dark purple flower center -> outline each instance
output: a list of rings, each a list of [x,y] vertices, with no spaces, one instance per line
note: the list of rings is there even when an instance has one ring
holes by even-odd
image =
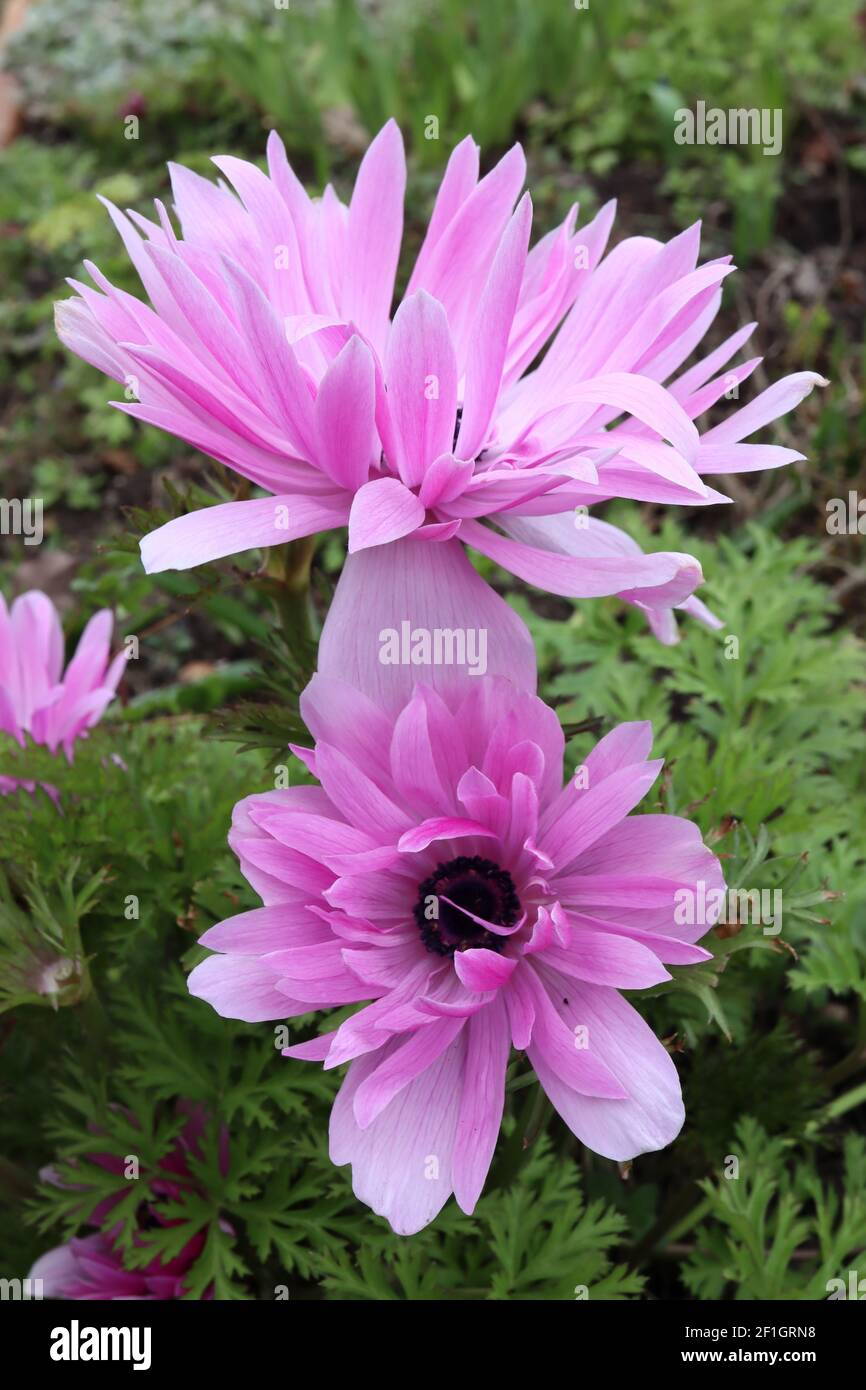
[[[450,957],[455,951],[481,947],[501,952],[507,939],[490,931],[474,918],[480,918],[500,926],[514,926],[520,914],[520,904],[511,875],[492,861],[478,857],[461,856],[438,866],[432,875],[420,885],[414,913],[424,944],[429,951]]]

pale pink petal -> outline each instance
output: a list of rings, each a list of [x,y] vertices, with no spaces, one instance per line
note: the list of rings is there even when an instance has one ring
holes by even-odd
[[[480,151],[471,136],[466,136],[454,149],[450,157],[437,194],[425,237],[415,263],[409,289],[410,294],[415,284],[422,284],[426,266],[437,243],[477,184],[478,179]]]
[[[404,300],[397,312],[389,337],[384,369],[388,384],[387,407],[391,425],[392,450],[397,452],[390,460],[407,486],[417,486],[424,478],[427,467],[451,449],[457,406],[457,367],[446,315],[441,304],[425,292],[421,291]]]
[[[366,482],[355,494],[349,515],[349,553],[353,554],[371,547],[381,546],[407,536],[424,523],[425,508],[416,495],[396,478],[383,477]]]
[[[516,542],[501,535],[475,521],[466,521],[460,533],[466,542],[526,582],[563,596],[584,598],[615,594],[626,599],[637,599],[654,607],[669,607],[685,600],[702,581],[703,575],[698,560],[685,554],[666,552],[618,558],[612,554],[589,558],[561,554]]]
[[[744,406],[702,436],[702,445],[706,446],[737,443],[794,408],[807,396],[816,385],[826,386],[828,381],[815,372],[802,372],[790,375],[773,384],[748,404]]]
[[[381,658],[384,634],[400,633],[402,623],[411,617],[411,626],[428,632],[468,630],[484,635],[487,673],[505,675],[519,688],[535,690],[535,656],[531,638],[520,617],[478,576],[457,540],[429,546],[412,538],[347,557],[319,643],[319,672],[346,680],[394,716],[405,704],[420,679],[443,695],[466,689],[466,668],[455,665],[386,664]]]
[[[371,465],[377,458],[375,424],[375,369],[369,350],[359,337],[354,336],[342,349],[323,377],[315,404],[317,447],[316,461],[339,487],[355,492],[367,481]]]
[[[352,1163],[353,1190],[357,1198],[387,1219],[397,1234],[412,1235],[431,1223],[452,1192],[452,1157],[463,1091],[466,1044],[462,1032],[430,1066],[401,1090],[365,1131],[359,1128],[352,1109],[357,1090],[395,1045],[353,1062],[333,1107],[330,1130],[330,1157],[336,1165]]]
[[[466,1083],[462,1097],[452,1159],[454,1196],[464,1213],[471,1214],[483,1188],[499,1132],[504,1104],[504,1082],[510,1047],[508,1018],[502,1001],[497,999],[472,1017],[466,1025]]]
[[[458,1017],[442,1019],[418,1030],[381,1060],[376,1068],[359,1086],[354,1096],[353,1107],[355,1118],[361,1129],[366,1129],[401,1091],[430,1066],[452,1043],[464,1027],[464,1020]]]
[[[463,411],[455,452],[461,459],[474,459],[484,445],[499,393],[507,348],[525,265],[532,218],[532,204],[528,194],[522,200],[502,238],[481,295],[470,339],[466,366]]]
[[[220,1016],[251,1022],[280,1019],[306,1011],[306,1006],[285,996],[277,988],[277,974],[258,957],[234,955],[212,955],[195,967],[188,977],[187,984],[191,994],[208,1002]]]
[[[280,545],[294,539],[346,523],[348,506],[338,501],[301,496],[279,496],[220,504],[176,518],[142,538],[140,545],[143,565],[147,573],[157,573],[169,569],[188,569],[247,549]]]
[[[641,1153],[665,1148],[679,1134],[684,1117],[679,1079],[672,1059],[634,1008],[615,991],[550,975],[551,998],[567,1033],[586,1038],[590,1047],[618,1079],[628,1098],[611,1100],[581,1094],[559,1076],[534,1038],[528,1053],[547,1095],[572,1132],[592,1150],[614,1160],[626,1161]]]
[[[373,141],[361,162],[350,206],[346,242],[346,269],[343,287],[342,308],[346,318],[357,323],[381,354],[385,341],[402,235],[406,171],[402,137],[396,122],[389,120]]]

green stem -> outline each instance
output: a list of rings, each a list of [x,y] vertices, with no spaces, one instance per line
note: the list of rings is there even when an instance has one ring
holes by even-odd
[[[91,991],[83,1001],[76,1007],[76,1013],[89,1048],[100,1067],[104,1066],[106,1057],[111,1053],[111,1029],[108,1017],[92,985],[91,980]]]
[[[310,591],[310,569],[316,546],[316,536],[300,538],[270,550],[266,567],[267,587],[275,603],[284,635],[290,651],[296,653],[315,641],[315,620]]]
[[[825,1072],[824,1083],[830,1090],[866,1065],[866,1001],[860,999],[858,1022],[855,1045],[851,1053]]]
[[[512,1094],[537,1082],[536,1074],[530,1070],[516,1077],[512,1080],[506,1082],[506,1090],[508,1094]]]
[[[707,1197],[695,1203],[694,1196],[695,1184],[691,1183],[678,1190],[659,1218],[650,1229],[636,1244],[630,1253],[629,1263],[635,1269],[651,1255],[657,1246],[667,1244],[669,1240],[684,1233],[700,1220],[709,1208],[710,1202]]]
[[[832,1101],[824,1110],[824,1116],[828,1119],[835,1119],[866,1102],[866,1082]]]
[[[535,1088],[528,1093],[521,1108],[514,1131],[504,1149],[498,1168],[496,1186],[505,1189],[511,1186],[522,1164],[525,1152],[541,1131],[552,1108],[541,1086],[537,1083]]]
[[[712,1197],[705,1197],[702,1201],[698,1202],[682,1220],[671,1227],[666,1234],[664,1244],[667,1245],[680,1239],[704,1218],[712,1210],[713,1202]]]

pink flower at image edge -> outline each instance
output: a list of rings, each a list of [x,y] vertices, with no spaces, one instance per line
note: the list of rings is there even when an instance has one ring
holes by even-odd
[[[9,733],[22,748],[26,747],[25,735],[54,754],[61,745],[68,760],[72,762],[74,743],[99,721],[116,691],[127,658],[124,650],[109,660],[113,618],[110,610],[101,610],[92,616],[81,635],[75,654],[64,669],[64,637],[58,613],[49,597],[35,589],[17,597],[9,609],[0,593],[0,733]]]
[[[96,1231],[82,1237],[75,1237],[40,1256],[30,1271],[28,1279],[42,1281],[42,1297],[65,1300],[170,1300],[184,1297],[186,1277],[204,1248],[207,1233],[198,1231],[171,1260],[165,1261],[156,1258],[137,1268],[126,1268],[118,1239],[120,1226],[107,1233]],[[188,1159],[199,1154],[199,1142],[206,1123],[206,1113],[201,1106],[178,1101],[178,1111],[186,1116],[184,1126],[173,1148],[161,1162],[159,1179],[152,1185],[158,1197],[176,1203],[193,1184]],[[89,1222],[100,1226],[125,1194],[122,1190],[98,1204]],[[93,1153],[89,1159],[122,1179],[125,1161],[110,1154]],[[155,1203],[147,1211],[148,1221],[156,1225],[169,1225]],[[224,1173],[228,1168],[228,1136],[224,1132],[221,1136],[220,1163]],[[56,1185],[61,1185],[53,1169],[45,1169],[41,1176]],[[138,1246],[147,1243],[145,1231],[135,1239]]]

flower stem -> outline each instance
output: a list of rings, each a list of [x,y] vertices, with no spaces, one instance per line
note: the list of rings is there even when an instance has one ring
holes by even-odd
[[[541,1132],[552,1109],[547,1097],[541,1086],[536,1082],[534,1088],[529,1091],[520,1110],[514,1130],[504,1149],[499,1165],[495,1186],[505,1189],[511,1186],[521,1167],[525,1152]]]
[[[76,1013],[83,1032],[86,1046],[92,1054],[98,1066],[103,1067],[111,1048],[111,1024],[98,996],[95,992],[91,983],[91,990],[76,1008]]]
[[[824,1076],[824,1084],[831,1089],[854,1074],[866,1064],[866,1001],[861,1000],[859,1006],[855,1045],[851,1053],[832,1067],[828,1069]]]
[[[316,641],[315,618],[310,591],[310,569],[316,546],[316,536],[301,537],[269,551],[266,567],[266,587],[275,604],[286,643],[292,653],[300,655],[304,648]]]

